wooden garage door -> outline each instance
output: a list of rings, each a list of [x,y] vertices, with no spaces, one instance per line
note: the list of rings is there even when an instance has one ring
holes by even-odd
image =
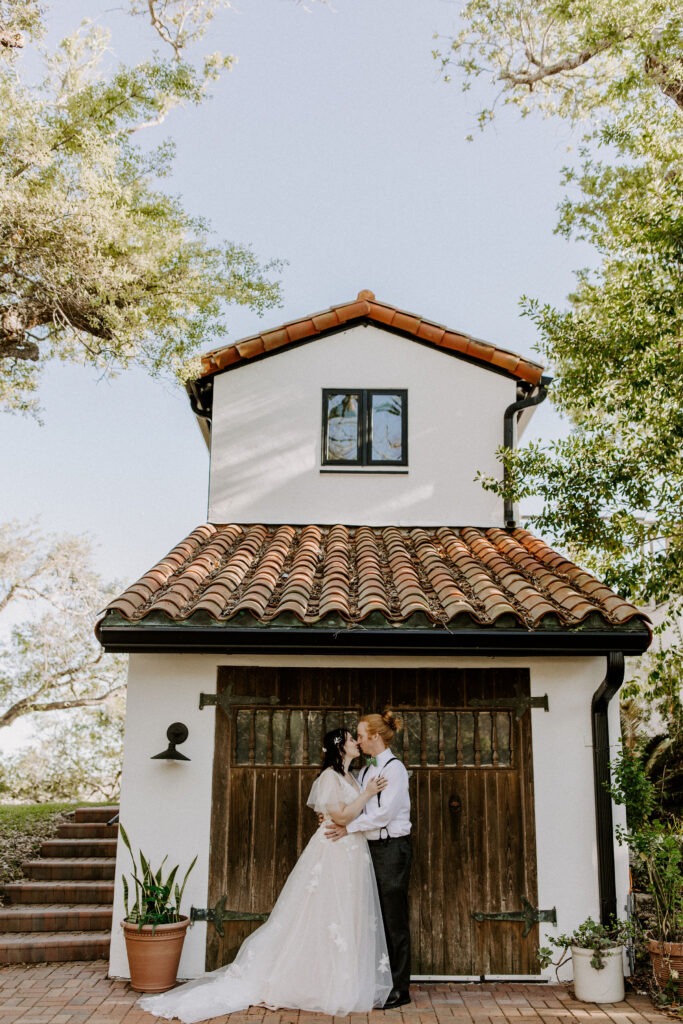
[[[232,715],[217,711],[213,790],[209,898],[210,906],[225,895],[227,909],[237,913],[268,914],[297,858],[318,824],[305,802],[319,768],[321,735],[340,724],[354,731],[359,715],[390,705],[402,715],[405,725],[392,748],[410,770],[414,858],[410,892],[414,975],[537,974],[538,924],[524,937],[522,921],[475,919],[473,913],[491,914],[521,911],[524,899],[537,906],[530,711],[519,718],[510,707],[495,707],[496,701],[529,692],[528,673],[522,670],[391,669],[387,670],[278,668],[274,669],[221,668],[217,689],[231,688]],[[223,938],[209,925],[207,937],[207,970],[231,961],[244,938],[259,922],[227,919]],[[262,702],[240,704],[240,695],[260,698]],[[494,702],[479,708],[472,699]]]

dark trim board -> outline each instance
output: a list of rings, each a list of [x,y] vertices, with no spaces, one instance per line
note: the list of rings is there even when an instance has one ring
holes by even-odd
[[[228,626],[193,626],[130,624],[117,615],[116,622],[108,621],[109,615],[100,623],[98,634],[101,643],[107,652],[254,654],[259,653],[279,654],[409,656],[596,656],[619,650],[625,655],[641,654],[649,647],[650,635],[646,627],[638,630],[552,631],[521,632],[507,629],[449,630],[419,630],[340,627],[334,631],[308,628],[232,628]]]

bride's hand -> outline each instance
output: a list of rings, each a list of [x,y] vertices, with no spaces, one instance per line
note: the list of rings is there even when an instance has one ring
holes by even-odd
[[[378,775],[369,780],[366,785],[365,790],[368,793],[374,796],[385,788],[388,782],[388,781],[384,776]]]

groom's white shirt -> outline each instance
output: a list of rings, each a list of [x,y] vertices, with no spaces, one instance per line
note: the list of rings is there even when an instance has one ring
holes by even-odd
[[[400,760],[391,760],[395,756],[388,747],[377,758],[377,766],[372,765],[361,769],[358,779],[362,791],[370,779],[382,773],[387,779],[389,784],[381,792],[381,801],[375,794],[366,804],[363,812],[347,825],[347,832],[364,832],[368,840],[378,839],[388,835],[393,838],[408,835],[411,829],[410,814],[409,780],[407,771]]]

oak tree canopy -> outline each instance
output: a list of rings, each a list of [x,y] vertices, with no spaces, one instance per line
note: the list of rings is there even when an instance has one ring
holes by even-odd
[[[199,349],[227,333],[226,306],[235,302],[259,311],[278,302],[277,263],[261,264],[248,246],[217,240],[206,221],[188,214],[181,200],[159,187],[172,165],[173,143],[167,138],[154,147],[140,144],[140,133],[161,123],[177,104],[201,104],[211,83],[234,59],[215,53],[193,63],[186,51],[202,37],[212,17],[226,0],[129,0],[130,13],[148,22],[150,35],[164,50],[133,66],[122,64],[107,74],[104,59],[110,34],[100,26],[86,23],[51,52],[42,44],[45,5],[37,0],[0,0],[0,408],[23,410],[33,407],[40,369],[51,357],[90,364],[108,373],[137,363],[153,374],[170,370],[182,378],[192,374],[186,362]],[[34,85],[36,57],[40,57],[43,78]],[[29,54],[34,58],[29,71],[24,68]]]
[[[568,120],[583,135],[578,161],[564,170],[565,195],[556,229],[569,239],[585,239],[595,248],[597,269],[580,269],[567,308],[559,309],[536,298],[521,298],[523,311],[539,327],[541,356],[555,378],[550,395],[558,410],[573,423],[570,436],[550,444],[529,444],[502,458],[509,470],[509,497],[540,497],[540,510],[531,523],[626,596],[659,604],[673,630],[663,651],[652,656],[649,693],[672,730],[683,737],[681,698],[683,654],[679,629],[673,628],[683,609],[683,9],[671,0],[470,0],[462,7],[460,32],[451,40],[439,40],[434,55],[445,74],[467,91],[476,80],[488,80],[478,122],[483,128],[506,106]],[[506,489],[493,479],[484,484],[498,491]]]

